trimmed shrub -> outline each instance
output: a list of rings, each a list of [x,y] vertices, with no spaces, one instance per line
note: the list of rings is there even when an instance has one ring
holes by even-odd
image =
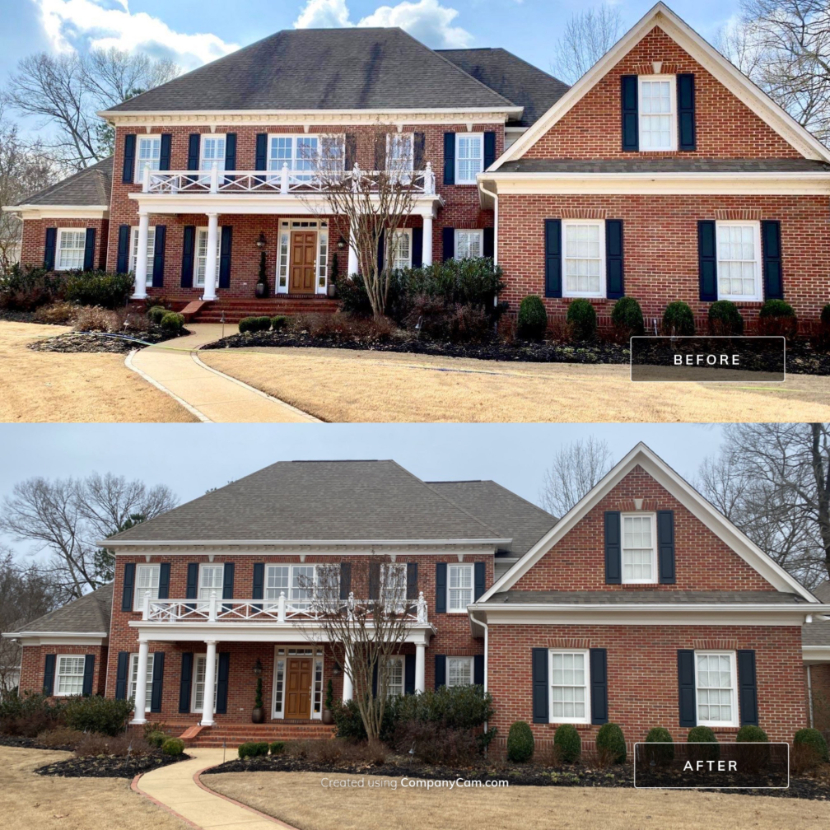
[[[645,746],[645,754],[646,760],[650,763],[653,761],[656,765],[661,766],[671,762],[674,758],[674,748],[671,744],[672,740],[670,732],[666,729],[662,727],[656,727],[649,730],[645,740],[645,744],[657,744],[653,746]]]
[[[75,272],[66,279],[65,298],[69,301],[79,305],[94,306],[100,306],[109,309],[115,309],[124,305],[133,292],[134,282],[133,277],[128,274],[115,274],[102,271]]]
[[[642,310],[638,301],[632,297],[622,297],[615,303],[611,313],[611,320],[619,335],[627,339],[633,336],[642,336],[645,332],[644,320]]]
[[[150,745],[159,748],[168,740],[168,735],[161,731],[151,731],[146,737],[146,739]]]
[[[773,336],[783,336],[789,340],[793,339],[797,332],[797,316],[791,305],[782,300],[767,300],[762,306],[759,313],[759,334]]]
[[[757,726],[753,725],[746,725],[739,728],[736,738],[736,742],[760,743],[769,741],[768,737],[764,730]]]
[[[581,754],[581,740],[577,729],[572,724],[561,724],[555,731],[553,740],[555,756],[557,760],[566,763],[572,763],[578,760]]]
[[[581,341],[586,341],[595,339],[597,331],[597,315],[591,303],[586,299],[575,299],[569,304],[566,316],[566,321],[569,325],[574,338]]]
[[[0,701],[0,733],[8,735],[34,738],[42,732],[62,724],[64,703],[60,702],[53,703],[46,695],[25,692],[21,695],[15,691],[4,695]]]
[[[239,746],[238,753],[240,759],[256,757],[267,756],[269,752],[269,744],[266,742],[246,742]]]
[[[168,738],[162,745],[161,749],[163,754],[173,757],[181,756],[184,752],[185,746],[184,742],[178,738]]]
[[[812,728],[806,728],[796,731],[794,738],[794,746],[798,745],[811,748],[817,755],[820,760],[827,762],[830,758],[828,755],[828,745],[826,740],[819,730]]]
[[[184,326],[184,315],[174,312],[168,312],[162,317],[160,325],[162,329],[168,332],[178,332],[182,330]]]
[[[270,755],[280,755],[285,753],[286,749],[286,743],[283,741],[275,741],[270,744]]]
[[[285,329],[287,325],[288,319],[285,315],[279,315],[271,318],[271,330],[276,331],[280,331]]]
[[[123,732],[133,711],[133,703],[129,700],[118,700],[95,695],[94,696],[70,698],[63,710],[63,717],[66,725],[73,729],[84,732],[95,732],[110,736],[115,736]]]
[[[53,303],[63,298],[65,289],[65,274],[49,272],[43,267],[22,267],[18,262],[4,275],[0,276],[0,308],[22,311],[31,311],[41,306]]]
[[[162,306],[157,305],[150,307],[147,311],[147,316],[153,324],[160,325],[163,318],[168,313],[168,309]]]
[[[743,334],[744,328],[744,321],[737,306],[734,302],[726,300],[720,300],[715,302],[709,307],[708,316],[709,329],[711,334],[725,336],[739,336]]]
[[[252,316],[241,319],[238,325],[240,333],[253,333],[270,330],[271,326],[271,318],[266,316]]]
[[[596,740],[597,752],[602,755],[606,755],[611,763],[623,763],[626,759],[626,746],[624,736],[620,726],[614,723],[606,723],[599,728]]]
[[[507,754],[508,760],[518,763],[523,763],[528,761],[532,758],[534,751],[534,740],[531,728],[527,722],[521,721],[517,721],[512,724],[508,733],[507,746]]]
[[[518,320],[517,333],[520,338],[528,340],[539,340],[543,339],[547,326],[547,314],[542,299],[535,295],[527,295],[521,302],[518,314]]]
[[[692,310],[687,303],[681,301],[677,301],[669,304],[666,308],[663,315],[662,321],[664,333],[668,335],[681,336],[692,336],[695,332],[694,318]]]
[[[706,726],[697,726],[690,729],[687,738],[687,743],[694,745],[688,747],[688,758],[693,761],[701,760],[705,761],[712,760],[717,760],[720,756],[720,750],[718,741],[712,729]]]

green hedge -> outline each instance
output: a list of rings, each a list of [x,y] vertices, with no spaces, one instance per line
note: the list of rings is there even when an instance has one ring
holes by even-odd
[[[565,763],[572,763],[578,760],[581,754],[581,740],[577,729],[572,724],[562,724],[556,728],[554,735],[554,746],[557,759]]]
[[[663,329],[665,334],[677,336],[691,336],[695,334],[694,316],[691,307],[686,303],[681,301],[677,301],[669,304],[666,308],[663,315]]]
[[[599,752],[607,753],[613,763],[623,763],[626,759],[627,752],[623,733],[620,726],[614,723],[607,723],[601,726],[597,734],[596,745]]]
[[[720,756],[720,749],[718,741],[712,729],[706,726],[698,726],[691,728],[686,739],[689,744],[700,744],[699,746],[689,747],[689,758],[693,760],[717,760]]]
[[[827,762],[830,758],[828,755],[828,744],[824,737],[819,730],[812,728],[804,728],[796,732],[794,738],[794,744],[811,747],[818,755],[821,760]]]
[[[110,273],[102,271],[91,271],[89,272],[73,272],[66,278],[65,293],[65,299],[78,305],[93,306],[99,306],[109,309],[114,309],[124,306],[126,302],[133,292],[134,282],[132,275]]]
[[[185,745],[181,739],[177,738],[169,738],[162,744],[162,752],[166,755],[176,757],[181,755],[184,753]]]
[[[665,765],[674,759],[674,749],[670,732],[666,729],[662,727],[656,727],[649,730],[645,740],[645,744],[658,744],[654,746],[646,746],[645,751],[646,758],[649,762],[653,762],[658,765]]]
[[[740,727],[736,736],[736,742],[745,742],[756,743],[769,741],[768,737],[764,730],[757,726],[753,725],[747,725]]]
[[[111,736],[115,736],[123,732],[134,709],[132,700],[119,700],[97,696],[87,697],[73,697],[68,700],[63,709],[63,717],[65,725],[72,729],[82,732],[95,732]]]
[[[162,306],[152,306],[147,311],[147,316],[153,324],[160,325],[163,318],[169,311],[168,309]]]
[[[508,760],[518,763],[523,763],[529,761],[532,757],[534,753],[534,739],[531,728],[527,722],[521,721],[517,721],[512,724],[508,733],[507,746],[507,754]]]
[[[159,731],[154,731],[147,735],[147,740],[150,745],[159,748],[167,741],[169,736],[163,732]]]
[[[744,320],[736,304],[727,300],[721,300],[713,303],[709,308],[708,317],[710,332],[715,335],[734,336],[742,336],[744,329]]]
[[[288,322],[288,318],[283,315],[279,315],[271,318],[271,329],[274,331],[280,331],[286,328]]]
[[[611,320],[616,329],[627,338],[644,335],[645,331],[644,320],[642,310],[638,301],[632,297],[621,297],[615,304],[611,313]]]
[[[543,339],[547,328],[547,316],[543,301],[538,295],[527,295],[521,302],[518,314],[517,334],[522,339],[539,341]]]
[[[573,337],[580,341],[589,341],[595,339],[597,332],[597,315],[591,303],[586,299],[575,299],[569,304],[566,316],[566,321],[570,326]]]
[[[169,332],[175,332],[183,330],[185,320],[182,314],[170,311],[164,314],[160,322],[161,328]]]
[[[286,749],[286,741],[275,741],[270,744],[270,755],[280,755],[285,753]]]
[[[241,319],[238,325],[240,333],[253,333],[270,330],[272,324],[269,316],[252,316]]]
[[[240,759],[256,757],[267,756],[270,748],[268,742],[246,742],[238,747],[238,755]]]

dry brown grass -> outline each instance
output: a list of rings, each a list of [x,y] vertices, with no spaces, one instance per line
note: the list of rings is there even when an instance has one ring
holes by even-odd
[[[400,787],[400,779],[365,778],[365,782],[398,781],[398,789],[323,789],[319,773],[240,773],[203,776],[202,781],[209,787],[304,830],[493,830],[497,828],[520,827],[524,830],[597,830],[632,830],[639,827],[660,830],[729,830],[754,827],[758,830],[810,830],[830,825],[830,804],[815,801],[707,793],[584,788],[514,787],[499,789],[412,790]],[[335,775],[328,778],[357,779],[361,776]]]
[[[762,388],[729,384],[631,384],[628,366],[591,366],[495,362],[390,353],[340,351],[321,349],[262,348],[199,352],[204,363],[329,422],[545,422],[746,422],[827,420],[830,416],[830,383],[826,377],[790,376],[785,385],[768,384]]]
[[[116,354],[64,354],[32,351],[25,347],[28,343],[67,332],[70,328],[0,321],[0,421],[9,422],[193,422],[195,418],[171,398],[146,382],[124,365],[124,357]]]
[[[186,824],[132,791],[128,779],[100,779],[47,777],[34,774],[33,770],[46,764],[71,757],[70,753],[0,747],[0,813],[5,830],[110,830],[185,830]]]

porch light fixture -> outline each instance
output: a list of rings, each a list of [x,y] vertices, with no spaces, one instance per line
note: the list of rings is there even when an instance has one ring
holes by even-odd
[[[335,662],[333,668],[332,672],[333,676],[339,676],[341,675],[343,670],[339,662]]]
[[[260,232],[259,236],[256,243],[257,247],[261,249],[266,246],[266,239],[264,233]]]
[[[338,240],[337,245],[338,250],[342,250],[341,251],[345,249],[347,244],[346,241],[342,235],[341,235]]]
[[[253,672],[256,677],[261,676],[263,668],[261,662],[258,657],[253,668]]]

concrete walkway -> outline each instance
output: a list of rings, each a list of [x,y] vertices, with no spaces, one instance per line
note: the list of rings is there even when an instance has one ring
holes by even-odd
[[[319,422],[313,416],[205,365],[199,358],[197,350],[203,345],[218,340],[222,335],[222,324],[188,324],[191,335],[151,346],[130,354],[125,364],[152,384],[168,394],[203,422],[234,423],[298,423]],[[233,333],[234,327],[225,325],[225,335]]]
[[[193,826],[202,830],[217,828],[224,830],[274,830],[279,827],[285,830],[296,830],[292,826],[212,792],[198,782],[198,772],[223,762],[223,749],[187,749],[191,759],[159,768],[140,777],[132,786],[138,792],[156,802]],[[235,750],[229,750],[227,757],[230,761],[235,756]]]

